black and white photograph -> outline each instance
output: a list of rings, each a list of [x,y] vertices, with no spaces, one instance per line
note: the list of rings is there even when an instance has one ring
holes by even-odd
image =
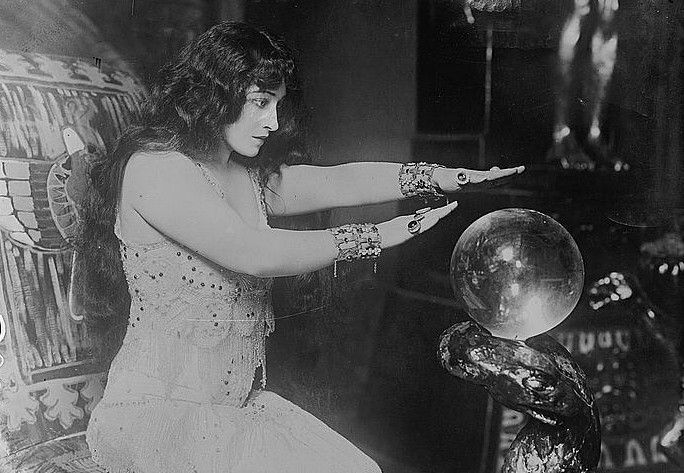
[[[680,0],[0,0],[0,473],[684,473],[684,2]]]

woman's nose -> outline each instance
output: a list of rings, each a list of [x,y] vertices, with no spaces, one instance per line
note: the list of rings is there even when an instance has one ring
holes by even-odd
[[[278,130],[279,126],[277,112],[277,108],[273,107],[271,111],[268,115],[266,119],[266,123],[265,125],[267,129],[269,129],[270,132],[274,132]]]

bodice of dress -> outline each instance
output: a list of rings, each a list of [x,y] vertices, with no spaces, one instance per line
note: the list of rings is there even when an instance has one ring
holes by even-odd
[[[238,406],[244,404],[251,390],[254,376],[258,367],[262,368],[262,385],[265,385],[265,337],[275,329],[271,301],[271,279],[262,279],[228,270],[213,263],[170,239],[143,245],[123,241],[117,220],[115,229],[120,240],[120,251],[132,301],[127,330],[122,346],[111,366],[105,398],[110,402],[152,399],[165,399]],[[249,171],[261,209],[261,225],[267,225],[262,189],[254,172]],[[208,180],[222,196],[220,189],[205,169],[200,168]]]

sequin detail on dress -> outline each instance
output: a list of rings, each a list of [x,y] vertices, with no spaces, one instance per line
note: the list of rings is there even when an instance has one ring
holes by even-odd
[[[216,265],[168,238],[153,244],[138,244],[122,241],[118,218],[114,228],[120,240],[120,250],[131,298],[128,328],[121,349],[112,362],[104,395],[93,411],[86,435],[93,459],[111,473],[174,473],[339,472],[378,472],[377,466],[348,441],[299,407],[268,391],[252,391],[254,373],[262,366],[262,388],[266,383],[265,338],[275,327],[271,302],[272,281],[234,272]],[[261,225],[267,226],[263,193],[254,172],[249,172],[261,210]],[[213,187],[222,195],[220,187],[214,182]],[[212,181],[200,165],[207,180]]]

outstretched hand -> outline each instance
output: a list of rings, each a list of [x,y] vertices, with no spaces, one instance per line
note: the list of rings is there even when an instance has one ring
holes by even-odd
[[[444,206],[433,209],[429,208],[420,209],[413,214],[400,216],[396,217],[391,220],[378,224],[377,227],[381,237],[382,245],[385,248],[394,246],[403,243],[416,235],[421,234],[435,226],[440,220],[448,215],[457,208],[458,202],[454,201]]]
[[[521,173],[525,170],[525,166],[519,166],[515,167],[501,169],[497,167],[492,167],[489,171],[473,170],[462,168],[438,168],[434,170],[433,178],[435,182],[443,192],[447,193],[462,190],[478,190],[504,184],[508,182],[508,178]]]

